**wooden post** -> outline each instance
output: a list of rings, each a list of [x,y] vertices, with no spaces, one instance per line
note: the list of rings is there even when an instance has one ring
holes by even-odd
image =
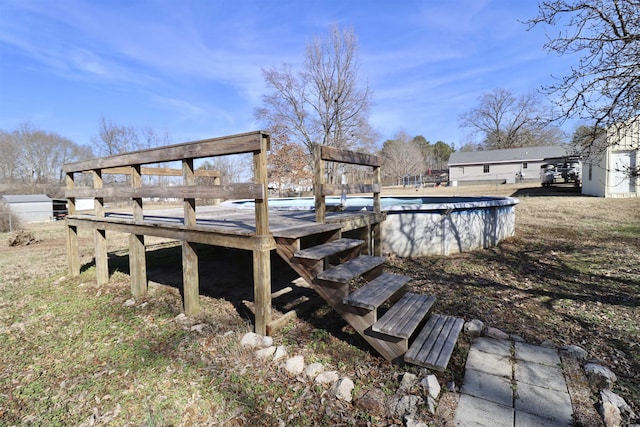
[[[318,144],[313,144],[314,170],[314,188],[315,200],[316,222],[323,223],[325,222],[326,210],[325,197],[323,193],[324,177],[324,163],[322,157],[322,145]]]
[[[213,177],[213,185],[215,186],[219,186],[221,182],[221,180],[220,176],[217,176]],[[213,205],[216,206],[220,204],[221,203],[221,199],[213,199]]]
[[[183,287],[184,294],[183,298],[184,311],[187,316],[192,316],[200,312],[199,301],[199,280],[198,257],[195,245],[194,243],[182,240]],[[194,227],[196,223],[195,203],[195,199],[191,198],[185,198],[183,203],[184,207],[184,227],[188,229]],[[195,177],[193,165],[193,159],[183,159],[182,164],[184,185],[195,185]]]
[[[373,209],[376,214],[381,214],[381,201],[380,192],[373,192]],[[380,168],[381,167],[377,166],[373,168],[373,185],[378,187],[381,183],[381,173]]]
[[[72,226],[68,224],[68,219],[66,219],[67,243],[67,249],[69,273],[73,276],[78,276],[80,273],[80,265],[78,243],[78,237],[77,226]],[[74,173],[66,173],[66,181],[67,189],[71,190],[75,189]],[[76,213],[75,198],[71,197],[67,201],[68,215],[73,215]]]
[[[381,225],[379,221],[372,225],[370,237],[371,239],[371,245],[373,248],[372,255],[377,256],[381,256],[382,252],[381,247]],[[381,201],[380,192],[373,192],[373,208],[376,216],[380,216],[381,212]],[[381,170],[379,166],[375,166],[373,169],[373,182],[374,186],[380,186],[381,182]]]
[[[98,285],[106,284],[109,280],[108,261],[106,238],[106,230],[95,229],[94,232],[95,258],[96,272],[96,277]],[[101,196],[94,199],[95,207],[95,214],[96,218],[104,218],[104,200]],[[95,169],[93,172],[93,185],[94,189],[103,189],[103,182],[101,169]]]
[[[145,250],[144,235],[129,234],[129,260],[130,268],[131,290],[133,296],[138,297],[145,294],[147,289],[146,255]],[[132,198],[133,210],[133,217],[135,223],[143,223],[143,215],[142,198]],[[138,188],[142,186],[141,169],[141,165],[133,165],[131,168],[131,184],[133,188]]]
[[[265,250],[261,247],[253,250],[254,299],[255,327],[255,332],[262,335],[266,335],[267,331],[267,326],[271,320],[271,273],[270,250]],[[260,151],[254,152],[253,158],[254,164],[254,181],[263,186],[263,200],[255,199],[256,235],[263,236],[269,236],[268,197],[267,154],[269,147],[269,141],[268,136],[262,136]]]

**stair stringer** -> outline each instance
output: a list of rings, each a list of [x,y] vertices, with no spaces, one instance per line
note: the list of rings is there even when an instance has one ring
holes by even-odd
[[[342,302],[349,292],[349,284],[339,285],[331,282],[324,284],[316,278],[317,274],[324,270],[324,261],[317,261],[296,259],[294,253],[300,249],[300,239],[277,237],[276,253],[297,273],[350,325],[380,354],[388,360],[400,360],[408,349],[408,340],[377,333],[372,331],[371,327],[377,320],[377,310],[369,310],[347,305]]]
[[[351,326],[381,355],[390,361],[397,362],[401,362],[404,355],[408,349],[408,341],[409,340],[377,333],[371,330],[372,325],[377,321],[377,314],[376,310],[370,310],[347,305],[342,302],[345,297],[349,294],[349,284],[337,285],[331,281],[326,285],[317,279],[312,285],[315,291]]]

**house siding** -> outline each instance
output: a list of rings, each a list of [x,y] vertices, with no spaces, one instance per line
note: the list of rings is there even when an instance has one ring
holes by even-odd
[[[561,157],[567,154],[563,147],[552,146],[550,147],[534,147],[498,150],[491,150],[479,152],[463,152],[453,153],[449,163],[449,180],[459,182],[476,182],[515,181],[523,173],[522,179],[529,180],[540,180],[540,168],[544,163],[544,158],[555,157]],[[489,173],[485,172],[485,165],[489,165]]]
[[[608,146],[600,155],[586,161],[583,165],[583,179],[582,194],[600,197],[625,198],[635,198],[640,197],[640,186],[639,177],[630,177],[619,170],[626,168],[637,168],[640,161],[640,123],[636,123],[632,128],[619,133],[611,130],[607,138]],[[589,179],[589,169],[591,169],[591,179]]]

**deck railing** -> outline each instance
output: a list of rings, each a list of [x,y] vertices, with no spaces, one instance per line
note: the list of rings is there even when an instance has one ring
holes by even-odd
[[[324,223],[326,219],[326,196],[371,193],[373,197],[373,210],[379,217],[381,214],[381,201],[380,197],[381,187],[381,175],[380,171],[381,161],[379,156],[316,144],[313,146],[314,168],[314,187],[316,222]],[[332,184],[326,184],[325,162],[331,162],[370,167],[372,171],[372,183]],[[381,254],[380,241],[380,226],[377,220],[370,229],[366,230],[367,236],[362,236],[370,243],[369,252],[377,255]]]
[[[70,273],[77,276],[80,272],[77,226],[89,226],[94,229],[96,276],[99,284],[107,283],[109,277],[106,243],[106,229],[130,233],[129,251],[130,257],[131,289],[134,296],[139,296],[146,292],[147,285],[144,235],[155,235],[182,240],[184,306],[187,316],[199,312],[198,293],[198,259],[194,243],[211,243],[254,250],[254,278],[256,310],[256,325],[263,328],[269,320],[270,314],[270,276],[269,253],[272,248],[268,243],[269,231],[267,181],[267,153],[270,143],[269,134],[259,131],[241,134],[137,151],[64,165],[67,187],[65,195],[68,199],[67,240]],[[248,239],[244,236],[213,236],[198,233],[196,222],[196,199],[228,199],[249,198],[255,200],[255,233]],[[253,153],[254,174],[252,183],[219,185],[219,174],[194,170],[194,160],[205,158],[246,153]],[[171,227],[155,227],[145,223],[143,212],[143,198],[181,199],[184,211],[183,225]],[[133,206],[131,218],[127,220],[111,220],[106,218],[104,198],[129,198]],[[182,185],[143,185],[142,175],[182,175]],[[94,214],[92,218],[76,214],[76,198],[94,198]],[[130,187],[117,186],[102,177],[108,174],[124,174],[129,176]],[[76,173],[88,173],[92,175],[93,187],[76,188]],[[182,170],[149,167],[144,165],[175,162],[182,162]],[[196,176],[205,176],[214,178],[214,185],[203,186],[196,183]],[[269,304],[263,304],[262,299],[269,300]]]

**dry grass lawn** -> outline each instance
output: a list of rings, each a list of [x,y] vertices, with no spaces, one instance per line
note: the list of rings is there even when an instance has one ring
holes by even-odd
[[[83,271],[78,279],[67,276],[62,222],[30,227],[39,242],[28,246],[7,247],[8,233],[0,236],[0,425],[253,425],[286,425],[389,424],[395,421],[333,400],[325,388],[291,378],[277,365],[260,361],[237,344],[241,335],[250,329],[251,276],[244,253],[210,250],[210,258],[224,260],[224,276],[219,268],[203,266],[202,314],[192,319],[181,319],[181,299],[176,285],[180,279],[180,252],[174,243],[147,238],[149,274],[153,282],[147,296],[133,301],[128,290],[126,235],[108,235],[112,275],[109,285],[96,287],[91,251],[92,237],[88,230],[80,231]],[[558,345],[577,344],[614,371],[619,379],[614,390],[640,411],[640,200],[584,198],[570,188],[543,189],[524,185],[418,189],[386,189],[387,194],[514,195],[521,200],[516,210],[516,235],[494,248],[444,257],[389,260],[388,268],[413,276],[413,290],[437,296],[436,312],[477,319],[535,344],[548,339]],[[273,338],[277,344],[287,344],[290,353],[304,355],[307,363],[318,361],[354,379],[356,395],[376,386],[388,394],[397,390],[399,373],[417,368],[393,366],[369,351],[364,341],[323,304],[302,318],[291,322]],[[437,374],[442,384],[451,380],[460,383],[468,344],[463,337],[446,372]],[[294,278],[282,265],[275,264],[277,281],[290,284]],[[311,296],[306,289],[301,289],[298,298]],[[284,311],[289,300],[275,307]]]

